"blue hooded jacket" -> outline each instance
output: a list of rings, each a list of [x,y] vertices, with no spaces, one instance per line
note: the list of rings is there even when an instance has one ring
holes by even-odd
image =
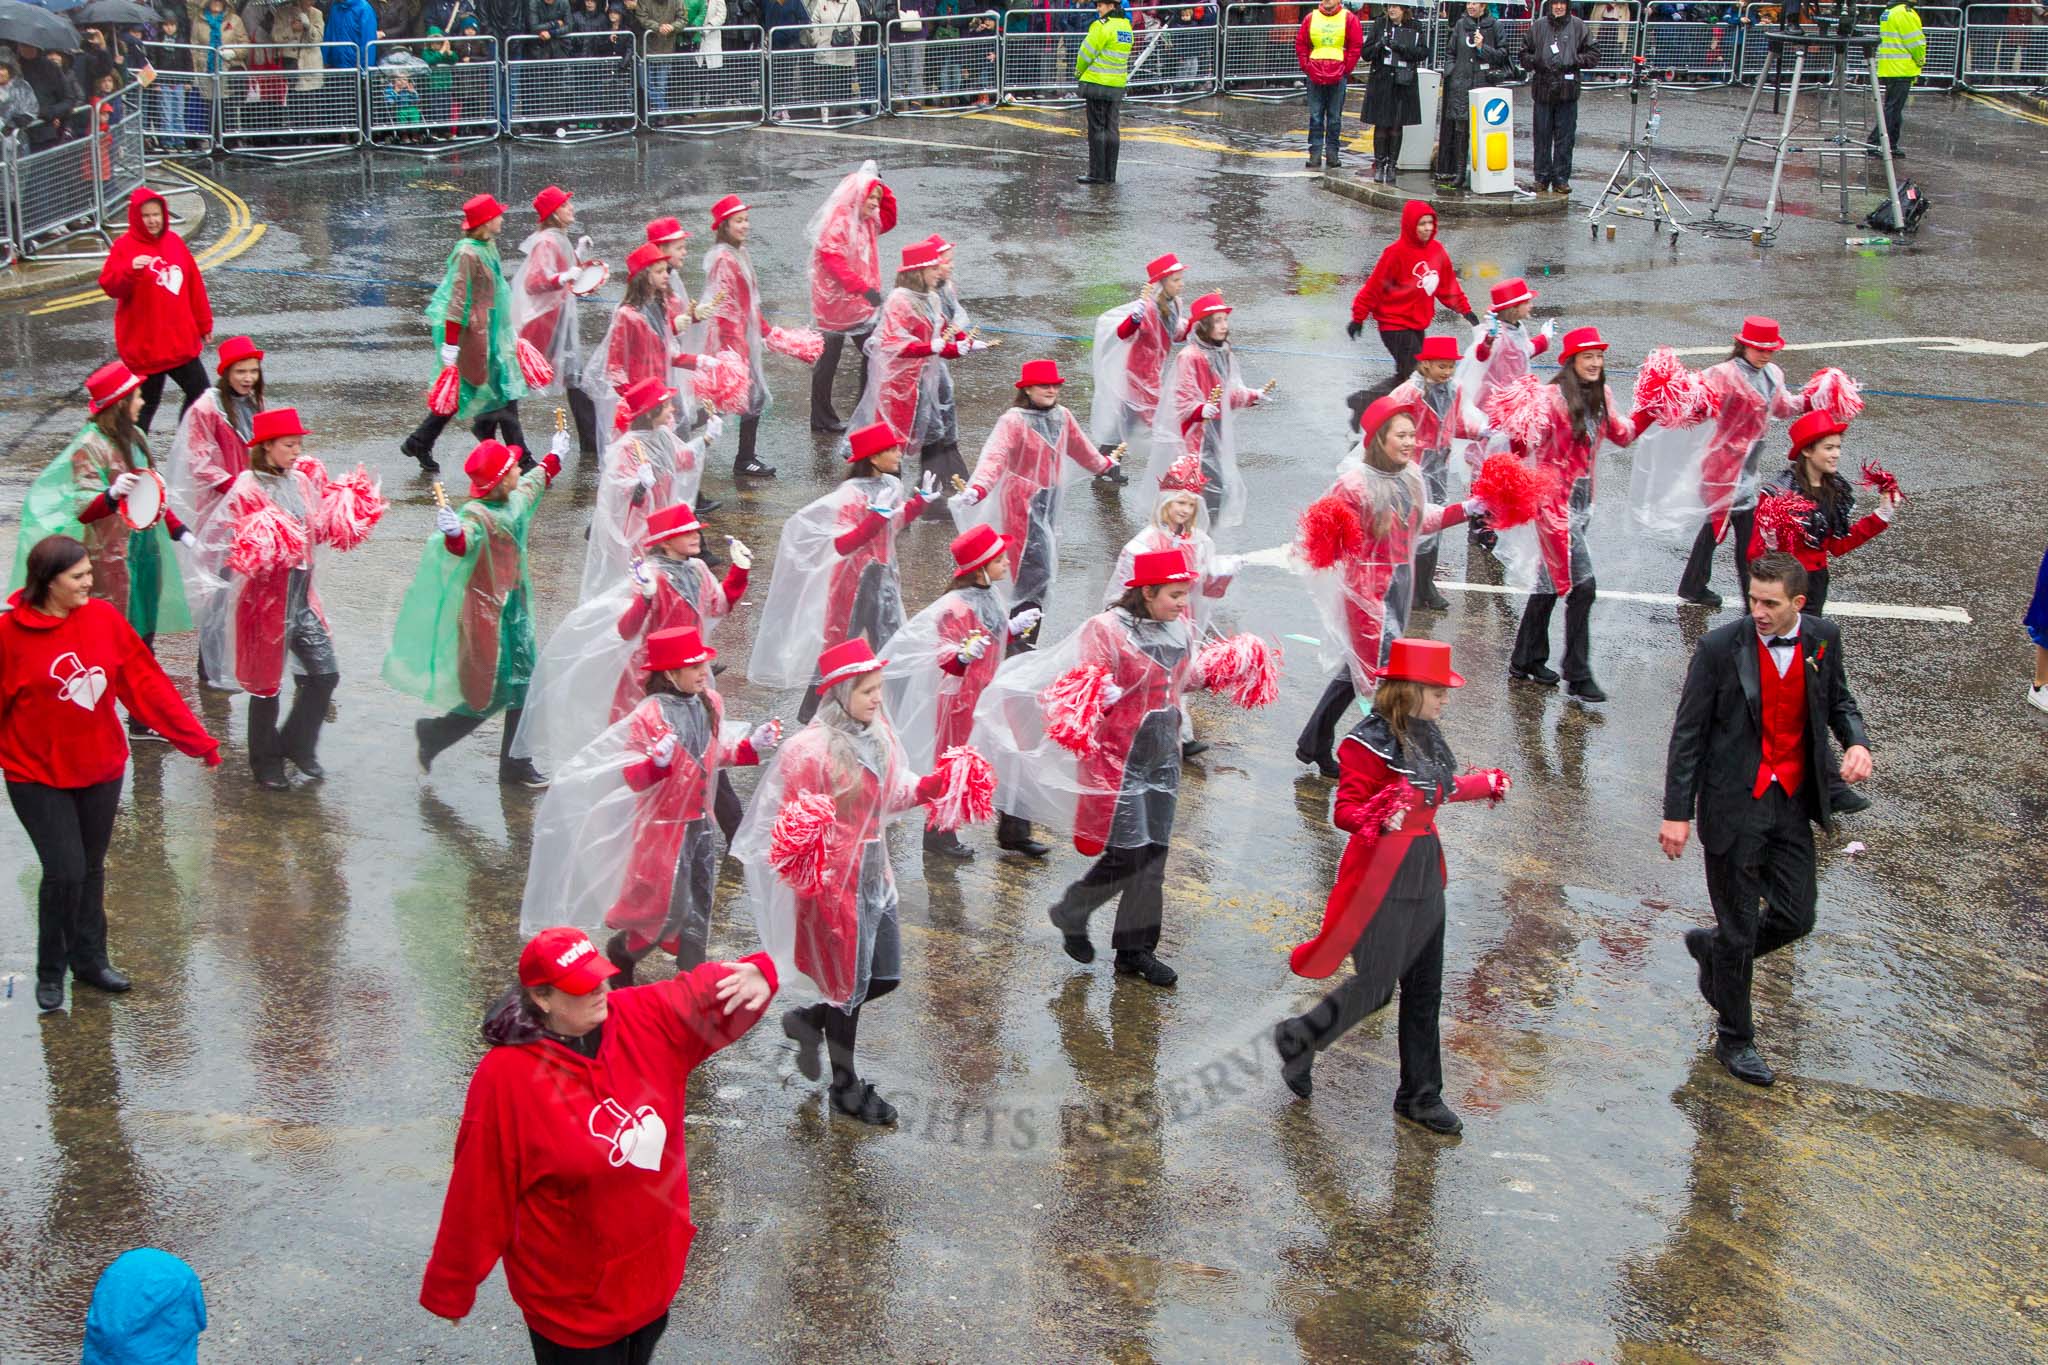
[[[87,1313],[81,1365],[196,1365],[198,1337],[207,1325],[201,1282],[190,1266],[173,1254],[154,1248],[138,1248],[121,1254],[98,1278]]]
[[[377,38],[378,18],[368,0],[336,0],[327,16],[322,50],[324,66],[329,69],[360,69],[370,65],[367,56],[370,46]]]

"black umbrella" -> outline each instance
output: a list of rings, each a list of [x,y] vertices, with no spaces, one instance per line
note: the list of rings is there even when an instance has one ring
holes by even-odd
[[[48,50],[71,52],[80,51],[81,43],[77,30],[70,23],[45,9],[15,0],[0,0],[0,42],[11,42]]]
[[[62,13],[77,8],[87,0],[28,0],[28,2],[54,13]]]
[[[68,12],[66,16],[73,24],[81,26],[130,26],[134,25],[157,26],[164,22],[162,16],[155,11],[131,0],[91,0],[80,8]]]

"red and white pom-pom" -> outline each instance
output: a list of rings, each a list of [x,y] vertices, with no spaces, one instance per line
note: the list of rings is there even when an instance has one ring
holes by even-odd
[[[1396,781],[1383,786],[1364,802],[1360,810],[1361,823],[1357,831],[1352,837],[1368,850],[1379,841],[1388,821],[1415,805],[1418,793],[1406,781]]]
[[[1671,429],[1680,429],[1697,424],[1718,413],[1718,400],[1700,373],[1687,368],[1671,347],[1657,347],[1650,352],[1638,371],[1634,392],[1632,415],[1647,414],[1658,424]]]
[[[818,331],[807,328],[786,329],[770,325],[764,332],[764,341],[770,349],[806,364],[813,364],[820,358],[823,348],[823,337]]]
[[[427,391],[426,403],[432,413],[442,416],[452,416],[459,406],[461,382],[455,366],[451,364],[445,367]]]
[[[353,550],[364,543],[389,506],[382,497],[379,480],[360,464],[346,479],[328,482],[313,513],[311,530],[316,540],[343,551]]]
[[[1860,384],[1837,367],[1825,367],[1815,372],[1802,390],[1802,397],[1806,400],[1809,410],[1825,411],[1840,423],[1852,422],[1864,408]]]
[[[523,337],[517,341],[516,356],[524,380],[529,387],[536,389],[544,388],[553,382],[555,375],[553,365],[541,351]]]
[[[994,818],[995,769],[989,760],[969,745],[954,745],[940,755],[933,773],[945,775],[944,790],[927,806],[926,829],[945,832],[956,830],[968,824],[984,823]]]
[[[1507,452],[1498,452],[1486,457],[1472,481],[1472,496],[1483,505],[1489,524],[1497,529],[1508,529],[1530,521],[1555,494],[1555,478],[1546,470],[1539,469]]]
[[[1260,636],[1247,632],[1212,642],[1198,651],[1195,662],[1205,690],[1228,696],[1235,704],[1250,709],[1268,705],[1277,698],[1281,659],[1280,649]]]
[[[1206,488],[1208,480],[1202,468],[1199,456],[1192,454],[1184,454],[1173,462],[1160,482],[1160,490],[1200,493]]]
[[[1084,757],[1093,754],[1099,747],[1097,733],[1105,708],[1103,689],[1110,681],[1110,673],[1103,665],[1079,665],[1063,674],[1040,693],[1047,737],[1064,749]]]
[[[302,562],[308,547],[307,531],[297,519],[273,505],[265,504],[243,518],[236,527],[227,562],[232,571],[245,578],[262,576],[289,569]]]
[[[822,889],[826,867],[827,835],[837,821],[836,809],[831,796],[814,792],[804,794],[785,804],[779,812],[771,832],[769,860],[771,866],[799,896],[814,896]]]
[[[1355,556],[1363,549],[1365,541],[1364,529],[1354,508],[1343,499],[1326,495],[1310,505],[1302,514],[1298,523],[1298,547],[1303,560],[1313,569],[1328,569],[1340,561]]]
[[[1755,531],[1767,550],[1789,551],[1809,540],[1806,531],[1807,518],[1815,511],[1815,503],[1798,493],[1790,490],[1760,497],[1755,512]]]
[[[724,412],[744,412],[749,405],[750,381],[748,366],[743,358],[732,350],[699,354],[692,375],[693,387],[699,399]]]
[[[1874,461],[1867,461],[1862,465],[1858,482],[1860,486],[1877,491],[1881,495],[1902,503],[1906,500],[1897,477]]]
[[[1532,449],[1541,443],[1550,426],[1553,409],[1548,387],[1528,373],[1491,391],[1484,404],[1485,414],[1490,427],[1504,435],[1519,449]]]

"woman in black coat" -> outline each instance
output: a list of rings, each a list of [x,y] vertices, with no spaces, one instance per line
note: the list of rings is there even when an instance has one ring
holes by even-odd
[[[1365,38],[1360,59],[1368,71],[1362,112],[1365,122],[1372,126],[1376,182],[1394,183],[1403,127],[1420,122],[1420,106],[1417,70],[1427,62],[1427,42],[1410,9],[1402,4],[1389,4],[1373,22]]]

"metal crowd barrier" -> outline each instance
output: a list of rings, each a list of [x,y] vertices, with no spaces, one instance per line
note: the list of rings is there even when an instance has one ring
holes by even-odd
[[[1650,21],[1641,26],[1641,54],[1650,75],[1661,82],[1719,86],[1735,83],[1741,42],[1741,25],[1717,21]]]
[[[156,72],[156,79],[143,98],[145,113],[145,132],[151,146],[167,154],[209,155],[217,141],[218,79],[208,71],[211,49],[189,45],[153,42],[142,45]]]
[[[1134,26],[1142,19],[1143,25],[1134,36],[1134,52],[1127,88],[1128,98],[1153,102],[1179,102],[1205,97],[1217,92],[1219,39],[1215,21],[1185,26],[1172,21],[1182,12],[1177,8],[1132,9]]]
[[[2004,22],[2013,10],[2002,6],[1972,6],[1968,9],[1960,60],[1960,84],[1974,91],[2029,91],[2048,84],[2048,26]]]
[[[111,244],[113,233],[126,227],[127,200],[146,178],[145,119],[141,87],[132,83],[120,91],[93,101],[66,119],[67,138],[32,151],[24,137],[13,133],[0,140],[0,202],[4,202],[4,241],[0,241],[0,265],[22,256],[46,260],[99,259]],[[88,252],[50,250],[68,238],[95,237],[99,244]]]
[[[430,151],[496,139],[502,125],[498,52],[495,37],[473,37],[407,40],[378,39],[370,45],[365,110],[367,140],[373,146],[397,150]],[[427,53],[443,44],[452,60],[427,62]],[[346,78],[350,72],[329,72],[329,78]]]
[[[882,87],[881,30],[874,24],[789,26],[769,31],[768,111],[771,120],[827,127],[843,126],[880,117],[886,105]],[[840,35],[851,33],[855,39],[850,45],[836,41]]]
[[[1914,90],[1937,90],[1951,88],[1960,79],[1969,84],[1963,73],[1966,64],[1964,11],[1951,7],[1922,7],[1917,10],[1923,22],[1926,57]],[[1741,55],[1740,78],[1743,84],[1766,76],[1770,61],[1765,35],[1774,25],[1763,23],[1758,16],[1764,8],[1778,9],[1754,0],[1743,9],[1745,37]],[[1848,53],[1847,75],[1851,84],[1868,85],[1872,79],[1872,60],[1866,53]],[[1857,9],[1863,31],[1875,34],[1885,7],[1866,4]],[[1809,69],[1818,63],[1831,71],[1831,55],[1821,51],[1809,60]],[[2048,79],[2048,71],[2037,80],[2019,80],[2013,88],[2030,89]],[[2048,55],[2048,36],[2043,36],[2041,52]]]
[[[216,113],[219,147],[224,151],[272,161],[294,161],[348,150],[363,143],[362,84],[356,72],[285,66],[286,56],[306,50],[294,45],[246,45],[237,49],[243,63],[219,71]]]
[[[1269,11],[1270,5],[1237,3],[1226,6],[1219,84],[1224,93],[1265,100],[1289,99],[1304,94],[1305,80],[1294,48],[1298,24],[1247,21],[1249,13]]]
[[[628,34],[622,34],[621,53],[590,51],[590,41],[607,35],[569,35],[547,38],[537,35],[515,35],[505,39],[506,126],[514,139],[585,140],[629,134],[639,122],[636,54]]]
[[[1083,33],[1017,27],[1004,30],[1001,43],[1001,85],[1003,102],[1046,107],[1069,107],[1081,102],[1075,71],[1076,56],[1084,38]],[[1006,17],[1006,23],[1043,18],[1047,11],[1012,10]]]
[[[677,52],[664,53],[642,51],[642,124],[652,131],[703,135],[757,125],[767,119],[767,85],[764,31],[757,26],[728,26],[677,30]]]
[[[980,105],[999,102],[1002,95],[1000,13],[993,11],[914,20],[899,17],[887,26],[888,78],[888,113],[900,116],[959,115]],[[937,32],[942,26],[952,30],[952,37]],[[980,30],[972,28],[978,20],[986,25]]]

